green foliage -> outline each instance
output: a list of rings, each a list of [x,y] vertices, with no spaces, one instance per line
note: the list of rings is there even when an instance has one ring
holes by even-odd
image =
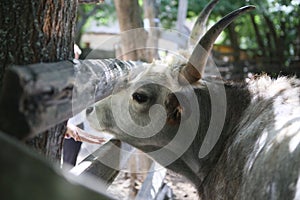
[[[233,10],[246,5],[254,5],[257,7],[256,11],[252,11],[255,19],[255,22],[259,30],[259,36],[255,31],[249,15],[245,15],[235,20],[235,30],[237,33],[239,38],[239,44],[241,48],[250,50],[255,53],[266,56],[268,60],[272,60],[277,59],[278,64],[288,64],[287,61],[292,59],[296,56],[295,52],[300,51],[296,49],[295,39],[300,35],[299,31],[300,31],[300,4],[298,0],[248,0],[244,1],[228,0],[220,0],[220,1],[212,12],[209,20],[215,22]],[[177,15],[178,0],[161,0],[160,18],[163,27],[168,28],[174,27]],[[195,19],[209,1],[189,0],[188,3],[188,7],[187,18]],[[222,36],[221,43],[230,45],[228,28]],[[264,47],[258,46],[257,37],[261,37]]]
[[[113,3],[108,1],[108,2],[101,4],[97,5],[93,4],[84,4],[80,5],[80,11],[78,15],[78,21],[82,20],[83,18],[88,17],[88,19],[86,23],[85,21],[85,26],[82,28],[84,29],[88,26],[89,26],[91,21],[96,21],[98,26],[103,25],[107,25],[111,22],[116,20],[116,15],[114,5]],[[96,12],[95,10],[96,8]]]
[[[290,60],[294,59],[296,51],[296,47],[295,40],[299,37],[300,25],[300,17],[299,19],[300,11],[300,2],[297,0],[271,0],[267,1],[255,0],[250,0],[254,4],[258,5],[258,9],[257,14],[261,20],[260,26],[262,35],[266,38],[264,39],[265,45],[269,47],[270,52],[270,56],[276,56],[280,55],[284,58],[282,64],[288,65]],[[272,31],[267,21],[269,19],[273,24],[274,28]],[[269,33],[273,36],[272,41],[268,41],[267,37]]]
[[[161,3],[160,7],[159,18],[163,27],[168,28],[170,28],[174,26],[177,19],[178,5],[178,0],[161,0],[160,5]]]
[[[220,0],[219,2],[214,9],[211,14],[211,17],[215,19],[216,18],[220,16],[223,16],[232,11],[233,9],[246,5],[245,2],[242,2],[234,0],[228,0],[224,1]],[[208,0],[204,1],[190,0],[187,2],[189,3],[188,5],[189,13],[187,17],[194,17],[198,16],[201,11],[206,5],[209,1]]]
[[[99,24],[104,25],[108,25],[111,21],[115,21],[116,19],[116,15],[114,11],[115,9],[113,5],[114,4],[105,4],[102,9],[99,10],[93,18],[99,22]]]
[[[283,63],[287,64],[287,61],[293,59],[297,51],[295,42],[300,33],[299,34],[300,28],[300,6],[299,0],[248,0],[244,1],[228,0],[220,0],[211,14],[209,20],[209,24],[213,24],[221,18],[235,9],[247,5],[254,5],[257,7],[256,11],[251,12],[253,15],[255,24],[252,23],[250,15],[244,15],[235,20],[234,24],[234,28],[239,46],[243,49],[247,49],[252,52],[253,56],[255,54],[266,57],[268,60],[281,59],[279,63]],[[178,0],[160,0],[159,13],[159,17],[161,24],[164,28],[174,28],[177,19],[178,5],[179,4]],[[116,19],[116,14],[112,1],[106,1],[90,19],[89,19],[87,24],[92,20],[97,20],[99,24],[106,25],[110,22]],[[196,18],[209,1],[207,0],[189,0],[188,5],[187,18],[193,20]],[[231,45],[230,35],[228,29],[226,29],[218,41],[219,43]],[[95,5],[81,5],[85,13],[90,13]],[[258,26],[258,33],[254,29],[254,25]],[[142,6],[143,0],[139,0],[139,4]],[[259,37],[262,42],[258,43]]]

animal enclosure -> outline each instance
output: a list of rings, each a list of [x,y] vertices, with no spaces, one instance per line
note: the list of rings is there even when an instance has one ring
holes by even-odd
[[[5,198],[10,199],[22,198],[22,194],[29,195],[25,197],[44,199],[110,199],[109,195],[104,192],[130,158],[131,145],[145,152],[164,167],[182,174],[195,185],[201,199],[300,199],[299,159],[300,151],[300,115],[300,82],[297,78],[280,77],[275,80],[266,75],[251,78],[242,83],[226,81],[214,76],[205,77],[204,73],[215,41],[222,31],[239,16],[254,9],[254,6],[246,6],[232,12],[221,19],[206,32],[197,33],[197,38],[191,37],[189,42],[193,50],[183,51],[168,59],[157,60],[150,63],[134,61],[122,61],[118,59],[86,60],[69,60],[53,63],[43,63],[20,66],[12,66],[7,70],[0,99],[0,136],[1,160],[4,164],[0,165],[1,177],[0,182],[3,190],[7,192]],[[89,124],[97,130],[109,132],[117,138],[106,143],[71,170],[76,177],[67,174],[57,167],[59,163],[50,163],[28,149],[21,142],[70,118],[85,109]],[[155,162],[151,167],[145,181],[135,199],[163,199],[170,194],[169,187],[162,183],[166,175],[166,169],[158,170],[159,166]],[[200,15],[200,26],[205,25],[210,12],[218,0],[212,0]]]

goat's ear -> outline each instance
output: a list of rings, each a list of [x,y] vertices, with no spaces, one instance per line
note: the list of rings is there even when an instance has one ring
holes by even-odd
[[[170,125],[175,125],[180,124],[181,120],[183,120],[187,118],[190,114],[190,110],[188,105],[186,105],[186,97],[183,95],[179,93],[170,93],[167,97],[165,101],[165,106],[167,114],[167,116],[166,123]],[[178,98],[180,98],[180,103],[178,99]],[[183,105],[180,104],[182,103]]]

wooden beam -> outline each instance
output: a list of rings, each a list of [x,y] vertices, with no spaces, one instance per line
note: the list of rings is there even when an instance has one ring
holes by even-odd
[[[4,83],[0,100],[0,129],[20,139],[35,135],[73,116],[93,103],[106,97],[112,93],[117,83],[128,75],[130,71],[138,65],[137,63],[122,61],[115,59],[104,59],[102,60],[85,60],[74,63],[71,61],[63,61],[55,63],[42,63],[23,66],[13,66],[8,69],[4,78]]]
[[[160,190],[155,198],[155,200],[163,200],[167,199],[171,200],[175,198],[174,197],[172,189],[165,183],[164,182]]]
[[[119,171],[117,167],[119,167],[121,157],[120,156],[121,142],[118,140],[110,140],[110,141],[101,146],[100,148],[91,154],[77,165],[70,170],[71,173],[77,176],[81,176],[92,175],[97,178],[100,182],[105,184],[107,188],[113,181],[117,175],[118,175]]]
[[[88,175],[89,176],[91,175],[96,178],[107,187],[113,182],[115,178],[118,174],[120,170],[124,168],[131,156],[134,149],[133,147],[125,143],[115,139],[110,140],[110,141],[99,147],[99,149],[94,152],[87,157],[77,165],[70,170],[71,173],[79,177]]]
[[[51,200],[56,199],[73,200],[90,199],[88,200],[111,199],[105,192],[104,186],[90,177],[75,177],[74,175],[64,172],[55,165],[47,160],[43,157],[30,149],[22,143],[0,131],[0,158],[1,162],[0,169],[0,177],[1,199],[13,200],[22,199],[36,199]]]
[[[142,186],[138,193],[136,197],[136,200],[151,199],[155,199],[156,197],[159,193],[163,185],[163,182],[166,175],[166,172],[167,170],[156,162],[153,162],[151,167],[145,180],[142,185]]]

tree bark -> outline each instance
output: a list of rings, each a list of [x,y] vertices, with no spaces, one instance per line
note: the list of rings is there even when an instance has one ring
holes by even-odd
[[[5,0],[0,2],[0,47],[1,51],[0,56],[0,78],[1,84],[3,75],[7,67],[12,64],[22,65],[43,62],[50,62],[71,59],[73,56],[73,47],[74,31],[78,0],[43,0],[39,1],[25,0]],[[61,149],[63,141],[63,135],[66,123],[62,123],[40,135],[32,140],[26,142],[47,156],[51,160],[60,160],[61,154]]]
[[[121,55],[117,57],[124,60],[139,60],[151,62],[152,60],[148,58],[145,48],[146,47],[147,35],[143,28],[143,24],[141,14],[141,9],[138,3],[138,0],[114,0],[115,5],[118,19],[121,33]]]

